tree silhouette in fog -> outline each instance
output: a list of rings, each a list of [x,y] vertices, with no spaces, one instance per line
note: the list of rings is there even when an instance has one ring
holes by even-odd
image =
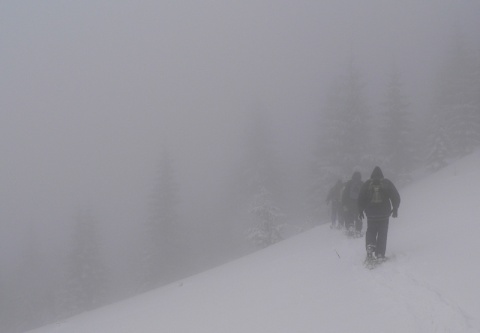
[[[317,140],[316,141],[311,164],[311,177],[309,192],[309,202],[313,217],[317,219],[320,213],[320,208],[325,201],[327,189],[332,186],[339,179],[349,179],[355,170],[366,170],[374,158],[371,154],[371,122],[370,115],[361,74],[351,59],[347,68],[345,75],[339,77],[331,84],[326,96],[326,103],[320,110],[318,118],[319,123]]]
[[[281,203],[283,198],[282,191],[282,184],[279,170],[280,170],[275,154],[275,149],[273,145],[270,129],[271,124],[265,110],[259,106],[251,114],[250,121],[247,127],[246,134],[245,156],[240,167],[240,174],[236,185],[238,190],[240,206],[242,211],[248,214],[251,225],[248,229],[248,237],[252,242],[258,246],[263,247],[267,246],[281,239],[280,232],[280,222],[282,215]]]
[[[408,110],[409,104],[403,94],[400,74],[394,68],[390,74],[385,96],[385,101],[382,105],[382,113],[384,120],[379,138],[382,155],[382,163],[388,171],[391,179],[396,180],[396,184],[404,184],[410,182],[410,173],[416,162],[416,153],[414,147],[413,136],[414,130],[412,120],[412,115]]]
[[[480,76],[479,55],[472,51],[464,40],[462,34],[456,31],[453,35],[447,55],[439,72],[432,110],[432,124],[429,143],[430,149],[427,160],[428,167],[435,171],[449,163],[453,159],[465,156],[480,146]]]
[[[67,313],[73,314],[92,309],[104,304],[108,296],[109,283],[108,272],[104,259],[105,258],[100,237],[99,224],[89,209],[84,209],[79,211],[76,217],[72,237],[71,247],[67,255],[66,268],[66,284],[64,294],[62,298],[63,307]]]
[[[145,227],[145,235],[146,239],[143,259],[144,269],[144,287],[149,288],[169,281],[176,276],[176,269],[181,266],[183,249],[181,245],[179,219],[177,208],[178,200],[177,187],[174,178],[174,173],[173,162],[168,150],[164,148],[161,158],[156,180],[154,181],[154,185],[149,204],[149,217]]]

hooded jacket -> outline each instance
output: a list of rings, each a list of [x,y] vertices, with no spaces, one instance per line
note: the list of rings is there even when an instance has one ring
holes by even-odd
[[[352,176],[350,180],[346,183],[342,195],[342,204],[345,209],[355,213],[356,215],[357,209],[357,202],[361,187],[362,187],[363,183],[361,179],[361,172],[355,171]]]
[[[373,171],[369,180],[365,182],[360,190],[358,201],[359,212],[362,213],[364,210],[367,218],[372,220],[388,218],[392,212],[397,212],[400,204],[400,195],[392,182],[384,177],[383,173],[380,168],[381,167],[376,166]],[[373,195],[372,190],[375,185],[380,193],[382,200],[377,200],[380,202],[376,202],[373,199]]]

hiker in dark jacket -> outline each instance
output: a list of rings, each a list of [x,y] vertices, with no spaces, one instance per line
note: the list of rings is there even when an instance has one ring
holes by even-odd
[[[359,217],[363,220],[365,211],[367,219],[366,244],[367,254],[367,258],[373,258],[373,253],[377,259],[385,259],[389,219],[390,215],[395,219],[398,214],[398,210],[400,203],[400,195],[392,182],[384,177],[380,168],[376,166],[373,171],[370,179],[365,182],[360,191],[358,201]]]
[[[361,220],[357,217],[359,217],[358,205],[357,202],[360,191],[363,184],[360,172],[357,171],[353,173],[351,180],[346,183],[342,196],[342,204],[344,217],[345,227],[349,235],[354,236],[360,237],[363,225]]]
[[[344,183],[339,179],[333,187],[329,190],[328,195],[326,201],[327,205],[331,204],[331,228],[337,227],[338,229],[343,224],[341,208],[341,197],[342,191],[344,187]]]

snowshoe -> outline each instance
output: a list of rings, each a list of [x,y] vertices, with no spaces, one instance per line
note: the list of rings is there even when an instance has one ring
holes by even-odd
[[[378,257],[373,256],[373,253],[368,254],[367,252],[367,257],[364,263],[364,266],[369,269],[373,269],[377,267],[387,261],[388,261],[389,258],[384,256],[379,255]]]
[[[360,231],[356,230],[358,231],[355,231],[355,233],[354,237],[356,238],[360,238],[364,236],[364,234]]]
[[[367,251],[367,257],[373,257],[373,253],[375,252],[376,246],[372,244],[368,244],[366,249]]]
[[[353,226],[349,226],[346,230],[345,232],[347,236],[351,238],[355,238],[355,233],[356,233]]]
[[[364,264],[365,268],[370,269],[374,269],[377,265],[377,261],[375,257],[371,256],[369,258],[368,254],[364,262]]]
[[[381,264],[387,261],[388,259],[388,257],[382,256],[377,256],[376,261],[377,261],[377,265]]]
[[[375,250],[375,245],[369,244],[367,247],[367,256],[364,262],[364,266],[369,269],[371,269],[375,268],[376,264],[376,259],[373,254]]]

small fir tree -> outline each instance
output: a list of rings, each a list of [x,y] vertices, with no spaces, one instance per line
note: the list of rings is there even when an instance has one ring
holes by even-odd
[[[253,243],[261,248],[264,248],[282,240],[280,219],[282,218],[282,215],[271,199],[270,193],[262,186],[254,197],[250,208],[250,212],[254,217],[254,225],[248,230],[248,237]]]

